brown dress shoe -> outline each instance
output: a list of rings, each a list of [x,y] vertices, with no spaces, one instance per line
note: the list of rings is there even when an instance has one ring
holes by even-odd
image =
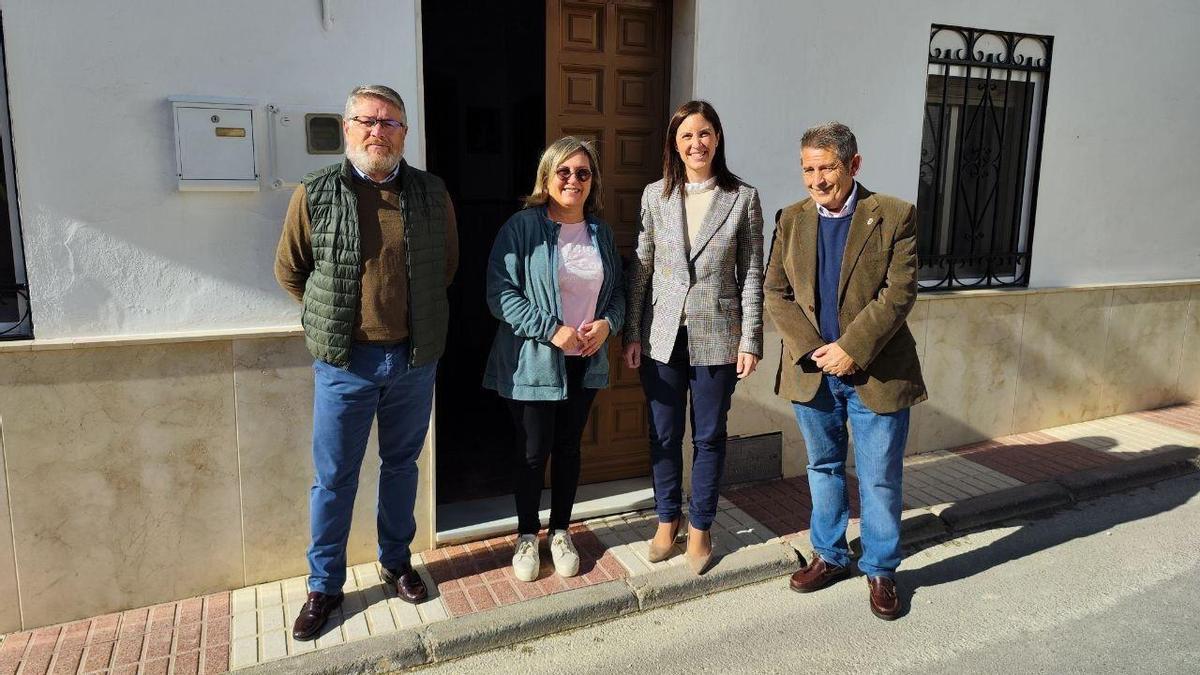
[[[870,600],[870,607],[873,614],[881,619],[889,621],[897,619],[900,615],[901,605],[896,589],[894,580],[886,577],[878,576],[867,578]]]
[[[299,641],[307,641],[315,638],[331,613],[342,603],[344,596],[341,592],[332,596],[318,592],[310,592],[293,626],[293,638]]]
[[[428,599],[428,591],[421,576],[410,566],[404,568],[390,569],[384,568],[382,578],[385,583],[394,587],[398,597],[402,600],[411,604],[418,604]]]
[[[813,560],[792,575],[789,584],[791,589],[796,592],[805,593],[819,590],[850,575],[849,567],[832,565],[823,560],[819,555],[814,555]]]

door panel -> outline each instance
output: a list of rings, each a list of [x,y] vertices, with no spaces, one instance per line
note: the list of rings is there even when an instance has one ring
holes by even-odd
[[[661,177],[662,134],[667,120],[668,45],[671,12],[669,3],[646,0],[547,0],[546,142],[571,134],[596,141],[603,181],[603,219],[613,227],[619,252],[626,261],[633,254],[640,217],[640,196],[645,185]],[[649,475],[647,410],[637,374],[621,365],[619,336],[609,341],[610,388],[599,392],[584,434],[581,484]]]

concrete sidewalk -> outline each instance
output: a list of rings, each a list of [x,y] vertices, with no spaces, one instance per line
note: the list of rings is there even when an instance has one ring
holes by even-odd
[[[427,551],[413,560],[432,590],[432,599],[416,607],[403,603],[382,585],[376,564],[358,565],[348,574],[346,602],[315,642],[292,642],[289,626],[305,597],[304,577],[300,577],[8,635],[0,645],[0,675],[58,673],[211,673],[247,669],[263,672],[378,672],[446,660],[788,573],[798,566],[797,548],[807,557],[807,528],[811,503],[804,476],[744,486],[724,491],[712,534],[720,561],[702,578],[690,574],[679,555],[663,563],[649,563],[645,552],[656,523],[653,512],[640,512],[582,522],[572,528],[583,561],[579,576],[565,580],[554,575],[543,543],[543,569],[535,583],[517,582],[509,568],[513,536]],[[1200,465],[1200,402],[1001,438],[956,449],[911,457],[905,463],[905,541],[911,543],[958,532],[1196,470]]]

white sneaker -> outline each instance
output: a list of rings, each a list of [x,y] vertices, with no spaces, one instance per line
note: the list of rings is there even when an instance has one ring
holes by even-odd
[[[540,567],[540,562],[537,535],[522,535],[518,537],[512,561],[512,565],[515,576],[521,581],[530,582],[537,578]]]
[[[568,530],[552,530],[550,547],[556,574],[562,577],[572,577],[578,573],[580,560]]]

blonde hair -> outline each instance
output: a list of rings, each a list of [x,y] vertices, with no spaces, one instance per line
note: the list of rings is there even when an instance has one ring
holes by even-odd
[[[588,158],[592,175],[589,193],[584,205],[584,213],[595,214],[602,210],[601,181],[598,156],[592,142],[573,136],[566,136],[552,143],[541,155],[532,192],[524,200],[524,207],[541,206],[546,205],[550,199],[548,188],[549,179],[554,175],[557,168],[572,155],[582,150]]]

